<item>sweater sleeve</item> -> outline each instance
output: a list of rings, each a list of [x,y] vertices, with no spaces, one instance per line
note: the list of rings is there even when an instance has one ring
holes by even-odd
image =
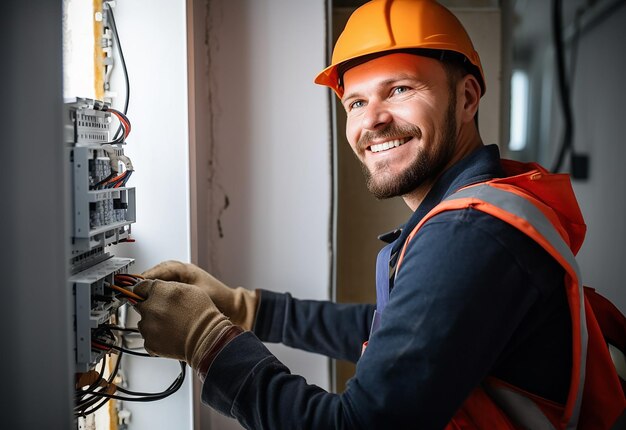
[[[370,325],[375,305],[359,304],[339,304],[326,301],[302,300],[295,299],[288,293],[277,293],[264,290],[260,290],[260,303],[253,332],[263,341],[281,343],[291,347],[321,354],[336,359],[342,359],[356,362],[360,355],[362,343],[367,340]]]
[[[370,339],[368,348],[358,361],[355,375],[341,394],[328,393],[297,375],[292,375],[286,366],[270,353],[253,333],[244,333],[229,343],[218,355],[210,368],[203,386],[203,401],[225,414],[235,417],[248,429],[349,429],[398,428],[440,429],[447,424],[463,401],[494,367],[525,316],[542,293],[529,282],[528,271],[516,256],[517,252],[534,253],[533,261],[550,258],[529,240],[497,220],[485,220],[483,216],[468,216],[469,210],[438,217],[426,224],[411,242],[399,271],[379,328]],[[267,339],[284,340],[293,336],[307,330],[302,327],[285,337],[285,323],[268,330],[259,328],[258,332]],[[279,321],[293,322],[290,318],[281,317]]]

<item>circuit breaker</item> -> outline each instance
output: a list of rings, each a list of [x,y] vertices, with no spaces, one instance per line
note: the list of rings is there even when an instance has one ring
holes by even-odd
[[[75,366],[77,372],[87,372],[97,364],[106,352],[93,347],[99,327],[110,322],[120,307],[128,303],[128,298],[115,289],[117,275],[128,273],[134,259],[117,257],[107,250],[107,246],[130,240],[131,226],[136,219],[135,188],[125,186],[132,171],[132,164],[124,152],[123,138],[112,135],[112,111],[106,103],[90,99],[76,98],[65,102],[65,135],[68,169],[71,173],[69,185],[72,211],[70,270],[68,286],[72,290],[74,300]]]

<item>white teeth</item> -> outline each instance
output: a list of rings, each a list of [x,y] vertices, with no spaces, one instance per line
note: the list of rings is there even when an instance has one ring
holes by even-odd
[[[405,142],[406,141],[397,139],[379,144],[373,145],[369,148],[374,153],[386,150],[397,147],[405,143]]]

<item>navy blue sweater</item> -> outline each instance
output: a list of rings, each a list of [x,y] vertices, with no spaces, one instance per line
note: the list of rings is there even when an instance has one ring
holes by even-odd
[[[399,271],[379,328],[372,336],[365,354],[360,356],[362,342],[368,339],[374,305],[297,300],[286,294],[262,291],[254,332],[246,332],[233,339],[218,355],[210,368],[203,386],[202,400],[222,413],[236,418],[247,428],[260,429],[443,428],[472,390],[490,374],[533,393],[561,403],[566,400],[571,368],[571,326],[563,282],[563,269],[533,241],[509,225],[482,212],[466,209],[441,213],[427,222],[410,243]],[[357,362],[356,373],[342,394],[329,393],[294,374],[265,348],[261,341],[282,343],[292,347]],[[443,199],[463,186],[502,176],[497,146],[487,146],[476,151],[445,172],[404,227],[398,247],[422,217]]]

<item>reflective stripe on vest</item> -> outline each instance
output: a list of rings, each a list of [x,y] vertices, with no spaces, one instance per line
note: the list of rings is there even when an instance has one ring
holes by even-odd
[[[503,387],[485,387],[487,392],[497,404],[513,422],[523,425],[524,429],[541,430],[557,430],[553,424],[540,409],[534,401],[514,390]],[[574,427],[567,428],[576,428],[575,424]]]
[[[515,193],[484,183],[463,189],[451,195],[425,216],[410,234],[405,242],[398,261],[396,274],[399,270],[408,245],[423,224],[436,214],[449,210],[461,209],[470,207],[485,212],[510,224],[529,236],[544,248],[566,271],[566,288],[570,291],[567,295],[572,319],[573,350],[572,379],[564,414],[566,421],[561,423],[565,429],[576,429],[580,411],[585,377],[587,342],[587,334],[582,285],[578,265],[568,245],[542,211],[527,199]],[[509,416],[528,429],[554,429],[555,427],[531,399],[519,392],[504,387],[494,386],[489,390],[490,395]]]

